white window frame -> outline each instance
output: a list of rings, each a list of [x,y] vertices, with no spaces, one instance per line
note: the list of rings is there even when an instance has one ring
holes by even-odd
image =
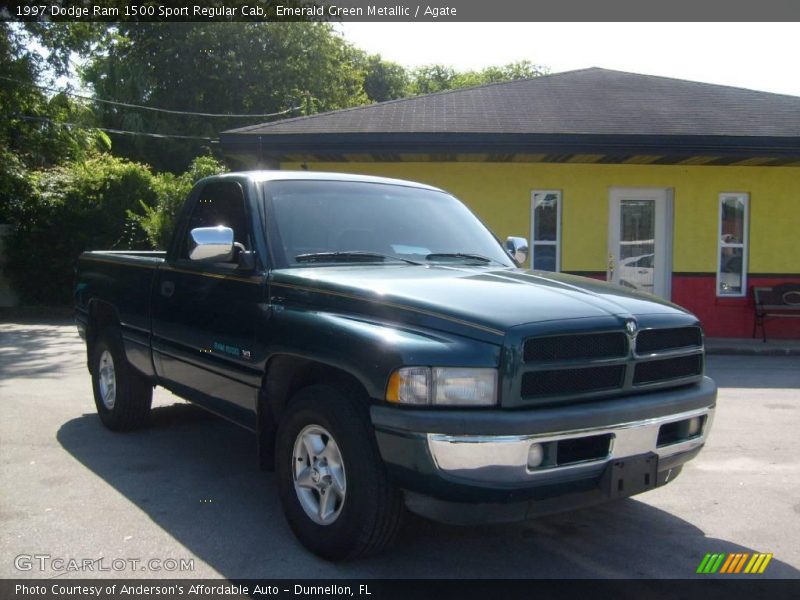
[[[534,259],[537,245],[544,245],[555,246],[555,272],[561,272],[561,240],[562,218],[562,211],[563,199],[561,190],[547,189],[535,189],[531,191],[530,200],[530,239],[529,258],[531,270],[534,268]],[[538,241],[534,238],[535,234],[535,194],[555,194],[557,197],[557,207],[556,238],[554,241],[548,240]]]
[[[716,284],[715,297],[724,298],[731,298],[746,297],[748,289],[747,282],[749,255],[749,216],[750,194],[745,192],[722,192],[718,196],[717,263]],[[721,293],[721,282],[722,252],[723,248],[733,248],[742,249],[742,270],[741,291],[737,293]],[[735,243],[723,242],[722,238],[723,216],[723,205],[724,199],[732,197],[742,201],[744,205],[743,224],[743,239],[741,243]]]

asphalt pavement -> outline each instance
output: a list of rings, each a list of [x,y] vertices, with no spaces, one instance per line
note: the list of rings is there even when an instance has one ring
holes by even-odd
[[[707,371],[721,386],[713,432],[703,452],[668,486],[616,503],[514,525],[471,527],[443,526],[410,515],[395,546],[382,556],[345,564],[330,564],[307,553],[292,536],[280,510],[273,474],[258,471],[253,435],[185,403],[160,388],[156,393],[151,427],[134,433],[116,434],[104,429],[96,417],[82,343],[72,324],[65,320],[0,324],[0,578],[37,577],[352,578],[521,578],[692,577],[706,552],[766,552],[774,555],[763,577],[800,578],[800,356],[709,356]]]

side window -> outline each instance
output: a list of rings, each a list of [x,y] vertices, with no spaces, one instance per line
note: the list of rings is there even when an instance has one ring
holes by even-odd
[[[561,192],[557,190],[534,190],[531,194],[531,267],[536,270],[553,271],[560,271]]]
[[[203,188],[188,220],[188,226],[180,250],[180,258],[188,258],[189,240],[189,232],[194,228],[224,226],[233,229],[235,242],[241,243],[247,250],[251,247],[243,193],[241,186],[234,182],[218,182],[209,184]]]
[[[636,267],[645,268],[654,268],[654,254],[649,254],[651,255],[646,255],[639,259],[635,264]]]
[[[747,289],[748,223],[749,219],[749,193],[724,193],[719,195],[719,214],[717,296],[745,296]]]

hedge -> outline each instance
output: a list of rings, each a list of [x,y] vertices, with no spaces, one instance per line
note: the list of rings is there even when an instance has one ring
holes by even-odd
[[[154,249],[164,245],[176,211],[195,179],[223,170],[222,164],[206,156],[196,160],[189,171],[181,175],[153,174],[148,166],[118,158],[107,153],[89,159],[34,173],[30,177],[30,188],[26,195],[7,207],[5,218],[15,225],[15,232],[6,240],[7,262],[5,271],[24,305],[63,305],[71,303],[75,264],[79,254],[85,250],[106,249]]]

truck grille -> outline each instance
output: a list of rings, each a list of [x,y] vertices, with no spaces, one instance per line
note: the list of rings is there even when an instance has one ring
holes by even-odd
[[[667,350],[686,348],[698,348],[702,346],[702,334],[699,327],[685,327],[681,328],[643,330],[639,333],[636,339],[636,350],[637,354],[644,354]]]
[[[538,337],[527,340],[524,345],[523,360],[527,363],[537,361],[587,359],[585,358],[610,358],[626,356],[628,351],[628,338],[623,332],[612,332],[610,333],[599,333]]]
[[[704,365],[702,330],[697,326],[644,328],[632,339],[623,331],[585,332],[529,337],[521,341],[521,371],[512,390],[516,403],[541,405],[574,401],[590,401],[606,397],[640,393],[648,390],[683,385],[701,380]]]
[[[685,356],[640,363],[636,365],[633,381],[633,385],[639,385],[663,381],[666,381],[696,376],[702,374],[703,365],[702,356],[698,354]]]
[[[625,368],[624,364],[605,367],[592,367],[528,372],[523,375],[522,381],[521,396],[526,399],[569,394],[574,394],[622,388],[624,382]]]

